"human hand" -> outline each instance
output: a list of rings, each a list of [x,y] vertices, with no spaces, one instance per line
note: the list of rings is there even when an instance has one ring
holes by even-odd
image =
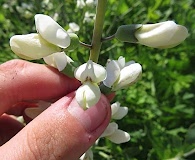
[[[0,65],[0,98],[1,96],[0,105],[0,144],[1,144],[8,140],[10,140],[0,147],[0,156],[2,160],[35,159],[52,159],[59,160],[63,159],[72,160],[77,160],[95,141],[101,134],[109,123],[110,117],[110,105],[106,98],[102,94],[100,101],[94,106],[85,111],[76,103],[74,90],[75,90],[79,87],[80,83],[75,79],[71,79],[60,73],[56,69],[39,64],[36,64],[20,60],[12,60]],[[23,101],[46,100],[50,100],[53,99],[60,99],[53,104],[27,125],[23,129],[23,125],[8,115],[3,113],[7,112],[19,115],[22,114],[23,108],[14,107],[14,104]]]

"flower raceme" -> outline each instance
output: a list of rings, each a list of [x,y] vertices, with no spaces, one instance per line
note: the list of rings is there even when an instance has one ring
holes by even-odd
[[[125,58],[121,56],[118,60],[112,60],[108,62],[106,66],[107,76],[105,80],[103,81],[104,85],[110,88],[111,88],[112,91],[114,91],[125,88],[135,83],[140,77],[142,72],[142,68],[140,64],[133,61],[132,61],[125,63]]]
[[[126,42],[135,43],[139,43],[146,46],[156,48],[171,48],[176,46],[182,42],[186,39],[188,35],[188,31],[186,27],[177,24],[173,21],[167,21],[163,22],[154,24],[148,24],[140,25],[142,24],[127,25],[123,25],[119,27],[115,35],[119,40]]]
[[[35,17],[35,21],[36,29],[38,33],[33,33],[25,35],[16,35],[10,38],[10,44],[12,51],[20,57],[29,60],[38,59],[43,58],[47,64],[52,66],[56,68],[60,71],[64,69],[67,63],[67,57],[65,53],[62,50],[70,46],[71,39],[68,33],[56,22],[50,17],[46,15],[40,14],[36,14]]]
[[[75,78],[81,81],[82,85],[77,89],[76,94],[76,99],[79,105],[84,108],[88,108],[94,105],[99,101],[101,94],[100,88],[99,88],[98,84],[106,78],[106,71],[104,67],[89,60],[88,62],[83,64],[76,69],[75,70],[74,74]]]

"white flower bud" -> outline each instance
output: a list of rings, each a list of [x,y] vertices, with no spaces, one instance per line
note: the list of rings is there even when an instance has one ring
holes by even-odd
[[[139,63],[135,63],[124,67],[120,72],[120,76],[118,81],[116,82],[118,83],[115,83],[112,89],[115,91],[119,89],[122,89],[135,83],[140,78],[142,71],[142,67]]]
[[[124,59],[121,55],[118,60],[112,60],[109,62],[108,62],[106,66],[107,76],[105,80],[103,82],[104,85],[112,89],[112,91],[115,91],[119,89],[122,89],[129,86],[133,84],[138,80],[141,75],[142,71],[142,68],[140,64],[133,61],[128,61],[130,62],[125,63],[125,57]]]
[[[74,73],[76,79],[80,80],[82,83],[86,81],[90,81],[94,83],[98,83],[104,80],[106,76],[106,72],[105,68],[98,64],[93,62],[90,59],[87,63],[83,64],[76,69]]]
[[[159,48],[170,48],[176,46],[186,39],[188,35],[188,31],[185,26],[177,25],[175,22],[171,21],[165,21],[167,22],[163,22],[154,24],[146,24],[139,28],[135,33],[135,37],[137,38],[138,42],[139,43],[150,47]]]
[[[48,56],[43,58],[46,64],[47,64],[56,68],[60,71],[61,71],[66,67],[67,61],[67,57],[65,53],[63,52],[56,52],[58,53],[54,53]]]
[[[31,33],[33,34],[21,35],[16,35],[12,37],[11,36],[10,42],[11,50],[20,57],[28,60],[39,59],[49,55],[53,53],[61,51],[60,50],[60,48],[50,43],[49,43],[42,38],[39,34]]]
[[[78,88],[76,92],[76,99],[78,103],[81,107],[85,109],[86,108],[88,108],[94,105],[99,101],[101,94],[100,90],[97,84],[89,82],[89,81],[85,82],[84,81],[83,85]]]
[[[70,38],[67,32],[56,22],[50,17],[46,15],[40,14],[36,14],[35,16],[35,20],[36,28],[39,34],[47,41],[62,48],[67,48],[70,44]]]

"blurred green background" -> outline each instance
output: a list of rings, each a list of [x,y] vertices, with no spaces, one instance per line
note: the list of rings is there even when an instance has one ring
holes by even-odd
[[[108,3],[104,28],[104,37],[114,34],[119,26],[124,24],[141,23],[156,23],[161,21],[172,20],[179,24],[186,26],[189,31],[189,36],[185,42],[174,48],[165,50],[155,49],[135,44],[124,43],[114,40],[103,43],[99,62],[105,66],[107,58],[116,59],[120,56],[125,56],[127,61],[134,60],[143,65],[143,75],[141,80],[134,85],[127,89],[117,92],[115,100],[120,102],[122,106],[126,106],[130,109],[128,115],[122,120],[118,122],[120,129],[127,131],[131,136],[131,141],[127,143],[119,145],[114,144],[105,139],[99,141],[99,146],[94,146],[94,159],[109,160],[162,160],[174,158],[178,160],[186,159],[191,160],[195,160],[195,91],[194,93],[195,85],[195,4],[193,0],[144,0],[122,0],[118,1],[114,0],[108,0]],[[18,58],[10,49],[9,44],[10,37],[16,34],[26,34],[36,32],[34,22],[34,15],[37,13],[43,13],[55,18],[60,25],[67,29],[70,22],[76,22],[80,27],[78,34],[80,40],[90,44],[93,30],[93,21],[88,22],[83,20],[86,12],[95,13],[95,7],[76,8],[76,0],[42,0],[44,1],[36,0],[32,1],[26,0],[0,0],[0,64],[11,59]],[[89,50],[80,46],[78,49],[68,53],[75,61],[79,60],[83,62],[87,60],[89,55]]]

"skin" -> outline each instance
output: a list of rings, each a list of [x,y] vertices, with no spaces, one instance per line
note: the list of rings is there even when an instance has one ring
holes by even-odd
[[[81,155],[90,147],[106,128],[110,120],[110,104],[107,98],[103,94],[100,99],[100,100],[96,105],[85,111],[78,105],[75,99],[75,91],[81,84],[75,79],[71,79],[60,73],[54,68],[21,60],[12,60],[0,65],[0,146],[0,155],[1,159],[18,160],[36,160],[78,160]],[[53,101],[52,105],[33,120],[25,126],[16,120],[15,117],[9,115],[9,114],[16,115],[22,115],[25,108],[30,106],[20,102],[33,102],[38,100]]]

